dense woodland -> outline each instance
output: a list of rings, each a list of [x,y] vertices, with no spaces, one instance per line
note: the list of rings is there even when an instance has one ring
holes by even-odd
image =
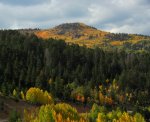
[[[146,52],[132,53],[115,49],[112,51],[104,51],[97,47],[93,49],[85,47],[81,47],[75,44],[68,45],[62,40],[56,40],[52,39],[44,40],[38,38],[34,35],[24,35],[16,31],[8,30],[2,31],[1,29],[0,34],[0,90],[3,95],[10,96],[14,89],[18,92],[25,92],[31,87],[35,87],[49,91],[55,100],[60,100],[76,102],[82,103],[85,105],[91,105],[94,103],[101,105],[109,106],[111,108],[119,105],[123,110],[129,109],[128,107],[139,109],[141,109],[136,106],[145,107],[150,105],[150,62],[150,52]],[[149,118],[141,112],[145,116],[147,120]]]

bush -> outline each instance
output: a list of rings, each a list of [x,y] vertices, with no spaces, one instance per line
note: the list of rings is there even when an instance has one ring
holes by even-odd
[[[16,90],[14,88],[13,93],[13,98],[17,103],[19,100],[19,96]]]
[[[64,103],[59,103],[61,104],[51,105],[50,104],[41,106],[39,110],[38,111],[38,108],[36,112],[25,112],[24,117],[26,121],[25,122],[30,120],[32,122],[87,122],[88,120],[87,115],[82,115],[82,116],[78,113],[76,109],[69,105]],[[38,114],[35,114],[36,113]]]
[[[79,120],[79,116],[77,110],[75,108],[68,104],[64,103],[59,103],[61,104],[56,104],[54,108],[57,114],[61,114],[62,116],[62,118],[67,119],[68,117],[72,120]]]
[[[26,93],[26,100],[34,104],[52,104],[53,102],[53,100],[51,96],[47,91],[43,92],[44,91],[38,88],[30,88]]]

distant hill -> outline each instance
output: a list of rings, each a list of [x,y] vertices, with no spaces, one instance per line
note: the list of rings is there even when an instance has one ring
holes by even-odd
[[[82,23],[65,23],[67,24],[62,24],[55,27],[51,29],[43,30],[41,30],[34,33],[39,37],[46,39],[50,38],[61,39],[65,40],[66,42],[79,44],[80,46],[85,45],[88,47],[92,47],[93,45],[102,44],[103,37],[109,33],[107,32],[101,31],[96,29],[96,28],[88,26]]]
[[[36,35],[40,38],[46,39],[51,38],[58,39],[62,39],[66,41],[68,43],[73,43],[78,44],[81,46],[85,45],[86,46],[90,48],[92,48],[95,46],[97,46],[105,49],[109,49],[116,48],[129,50],[137,50],[139,51],[144,50],[149,51],[150,49],[150,36],[147,36],[134,34],[116,33],[118,34],[102,31],[90,26],[86,25],[82,23],[66,23],[57,26],[51,29],[39,30],[38,29],[34,31],[35,35]]]

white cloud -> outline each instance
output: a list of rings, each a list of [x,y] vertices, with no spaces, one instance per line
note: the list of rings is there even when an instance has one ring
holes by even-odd
[[[150,4],[149,0],[110,0],[104,0],[106,1],[100,0],[45,0],[36,0],[28,1],[22,0],[22,2],[19,2],[19,0],[15,0],[13,4],[11,0],[4,0],[0,2],[0,28],[37,28],[35,27],[42,28],[47,28],[66,22],[83,22],[90,25],[97,27],[97,28],[113,32],[137,33],[146,34],[150,34],[149,27],[150,29],[149,19],[150,21]],[[29,4],[30,1],[30,6]]]

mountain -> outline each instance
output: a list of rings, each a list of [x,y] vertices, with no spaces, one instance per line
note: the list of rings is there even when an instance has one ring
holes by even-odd
[[[144,50],[142,49],[146,47],[145,46],[150,45],[150,36],[146,36],[142,35],[132,34],[118,33],[118,34],[102,31],[90,26],[86,25],[82,23],[64,23],[66,24],[62,24],[50,29],[40,30],[38,30],[34,31],[35,35],[36,35],[40,38],[46,39],[50,38],[59,39],[65,40],[68,43],[73,43],[78,44],[81,46],[85,45],[86,46],[91,48],[95,46],[96,46],[109,49],[114,48],[118,48],[120,49],[125,48],[128,50]],[[148,46],[148,50],[150,50],[149,46]],[[146,48],[147,50],[147,47]]]
[[[51,29],[43,30],[35,32],[35,34],[39,37],[46,39],[50,38],[61,39],[65,40],[67,42],[76,43],[82,46],[83,45],[87,45],[85,46],[91,47],[91,45],[96,44],[102,43],[100,42],[102,41],[98,41],[104,39],[101,37],[104,37],[107,33],[108,32],[101,31],[96,29],[96,28],[88,26],[82,23],[64,23],[66,24],[62,24],[55,27]]]

